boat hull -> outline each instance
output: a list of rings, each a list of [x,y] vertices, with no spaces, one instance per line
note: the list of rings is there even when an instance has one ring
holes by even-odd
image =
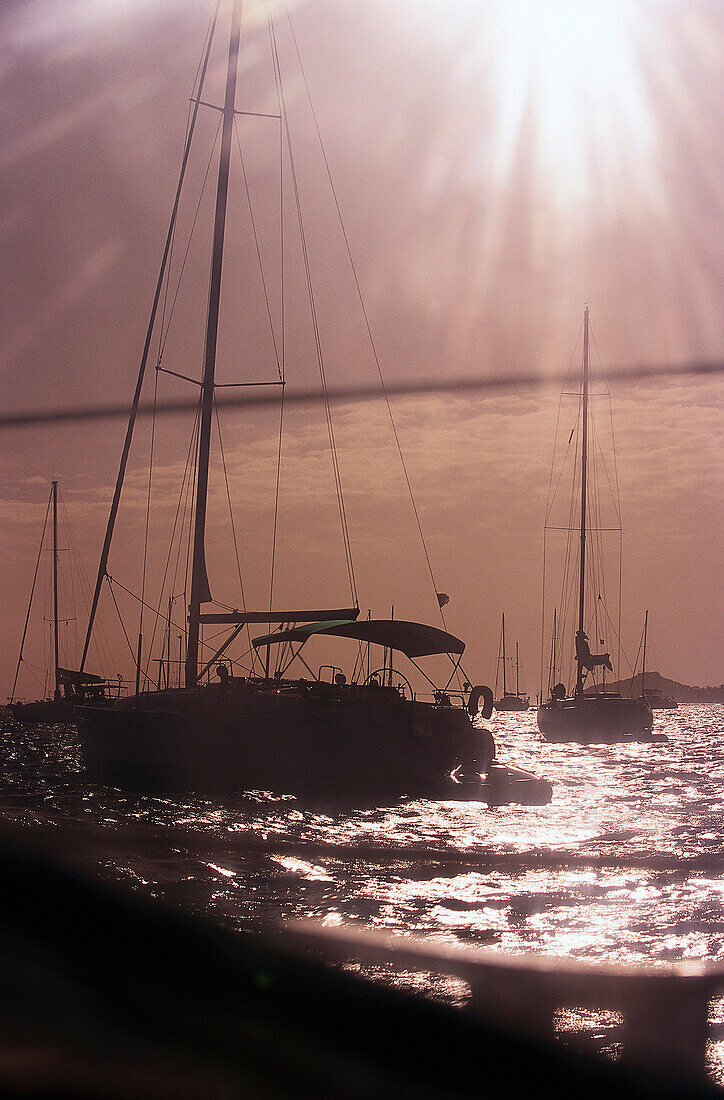
[[[520,712],[529,710],[529,702],[525,699],[515,695],[506,695],[494,703],[495,710],[499,712]]]
[[[474,774],[467,773],[462,777],[449,779],[439,797],[451,801],[478,801],[494,807],[511,804],[530,806],[540,806],[549,804],[552,799],[552,785],[546,780],[538,777],[526,770],[507,766],[495,761],[489,767],[486,774]]]
[[[652,734],[653,718],[651,709],[645,699],[599,695],[585,696],[553,700],[540,706],[537,711],[537,721],[539,729],[545,740],[555,743],[572,742],[588,744],[605,744],[644,740],[648,741],[666,739],[661,735]]]
[[[659,709],[678,709],[678,702],[672,698],[661,695],[645,692],[646,698],[652,710]]]
[[[486,766],[484,733],[473,728],[468,715],[462,708],[406,700],[394,688],[286,682],[277,684],[240,681],[225,686],[215,685],[150,693],[109,706],[79,707],[76,716],[85,767],[92,779],[127,790],[163,793],[188,792],[215,795],[255,790],[332,797],[373,797],[432,794],[441,782],[462,760],[479,759]]]
[[[58,700],[48,699],[24,703],[12,703],[8,705],[14,720],[22,723],[63,724],[74,723],[74,708],[72,700],[62,699]]]

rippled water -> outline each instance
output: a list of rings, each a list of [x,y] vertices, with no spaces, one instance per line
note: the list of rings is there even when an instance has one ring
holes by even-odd
[[[663,743],[590,747],[544,744],[536,730],[534,712],[500,715],[490,721],[501,761],[525,767],[554,784],[550,806],[489,808],[479,803],[411,801],[366,810],[321,812],[288,799],[249,798],[221,805],[203,801],[123,797],[119,792],[86,784],[73,731],[49,728],[23,731],[9,722],[0,728],[3,765],[0,814],[14,822],[76,825],[81,822],[128,828],[129,823],[189,827],[206,837],[234,837],[240,846],[224,861],[180,854],[140,855],[132,843],[111,863],[110,874],[134,887],[238,927],[263,927],[286,918],[312,916],[332,924],[351,923],[517,952],[528,951],[588,960],[662,964],[685,959],[724,960],[723,884],[718,876],[680,870],[610,869],[470,868],[430,864],[424,857],[431,847],[467,854],[478,850],[523,853],[536,849],[625,857],[724,855],[724,705],[693,705],[655,713],[655,729],[668,735]],[[304,842],[303,851],[243,850],[243,838]],[[376,859],[368,853],[371,844],[393,847],[400,859]],[[330,844],[344,845],[339,855]]]

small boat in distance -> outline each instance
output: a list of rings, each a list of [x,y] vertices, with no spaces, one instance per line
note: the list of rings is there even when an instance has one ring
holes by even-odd
[[[98,693],[103,682],[102,678],[89,673],[79,673],[60,666],[60,650],[59,627],[61,622],[59,610],[58,483],[55,479],[52,483],[28,605],[9,705],[10,712],[15,720],[24,723],[62,724],[74,722],[74,705]],[[51,543],[52,609],[50,620],[52,631],[51,651],[53,665],[49,668],[52,696],[28,702],[14,700],[21,668],[25,660],[24,653],[39,572],[40,561],[46,542],[46,535],[49,517],[51,522]]]
[[[491,715],[492,691],[470,685],[460,673],[464,642],[443,629],[408,620],[361,618],[346,540],[351,603],[339,608],[327,594],[315,607],[272,608],[246,611],[243,590],[236,609],[214,600],[206,562],[206,521],[215,391],[224,241],[240,49],[241,1],[233,0],[227,59],[212,251],[201,380],[193,493],[189,494],[188,576],[178,582],[187,606],[181,623],[174,624],[186,649],[178,664],[179,683],[173,687],[168,654],[160,659],[157,683],[147,675],[152,655],[142,655],[143,637],[138,629],[135,694],[96,706],[78,706],[76,714],[85,767],[96,780],[132,791],[171,792],[191,791],[212,796],[257,791],[344,801],[350,798],[376,802],[405,795],[443,797],[453,790],[452,772],[461,765],[485,777],[495,753],[491,735],[474,723],[480,713]],[[97,577],[83,660],[87,651],[100,591],[107,577],[108,556],[164,271],[165,252]],[[186,161],[199,106],[207,106],[203,85],[214,29],[207,39],[184,156]],[[434,680],[416,664],[419,657],[447,657],[443,679]],[[163,592],[155,612],[163,627],[154,634],[170,636],[171,604]],[[307,651],[321,646],[326,665],[313,662]],[[237,656],[242,631],[249,631],[248,650]],[[274,36],[270,33],[275,75],[280,72]],[[510,801],[527,785],[518,781],[510,784]],[[428,683],[419,695],[408,676]],[[397,669],[400,656],[413,664],[405,673]],[[285,118],[284,88],[279,83],[280,113]],[[327,570],[321,562],[317,573],[327,584]],[[295,191],[297,220],[302,224],[302,211]],[[167,240],[174,236],[176,203]],[[182,368],[173,363],[175,378],[183,377]],[[261,383],[234,378],[234,385]],[[321,369],[322,395],[326,401],[324,373]],[[320,550],[329,541],[320,533]]]
[[[605,673],[614,671],[609,652],[592,653],[586,628],[587,622],[597,623],[598,604],[602,601],[603,584],[597,584],[595,592],[590,592],[591,562],[587,560],[590,542],[591,554],[601,549],[598,539],[594,540],[591,535],[601,536],[599,504],[588,477],[596,470],[589,468],[589,433],[590,421],[589,398],[589,310],[587,304],[584,311],[582,373],[579,408],[580,454],[577,450],[573,468],[580,464],[580,480],[573,479],[573,492],[580,491],[578,528],[566,527],[568,535],[567,562],[574,563],[576,544],[578,551],[577,574],[577,628],[575,632],[576,681],[572,693],[567,693],[565,686],[555,675],[555,657],[552,662],[549,699],[537,708],[537,721],[540,732],[547,741],[593,744],[652,739],[653,718],[650,705],[644,696],[625,698],[620,693],[606,690]],[[575,495],[570,504],[569,515],[574,515],[576,500]],[[594,684],[585,687],[590,673]],[[569,446],[574,437],[575,427],[569,436]],[[591,523],[590,504],[595,506]]]
[[[496,700],[494,704],[496,711],[509,712],[518,712],[527,710],[531,704],[528,696],[520,693],[519,682],[519,646],[516,641],[515,658],[516,677],[515,682],[515,692],[509,691],[507,687],[506,664],[508,658],[506,652],[505,617],[505,612],[502,616],[501,639],[497,665],[499,670],[502,664],[502,684],[503,692],[501,697]],[[497,694],[498,680],[498,674],[496,670],[495,694]]]
[[[646,687],[645,683],[646,669],[646,653],[648,618],[648,608],[645,614],[643,645],[643,651],[641,681],[641,693],[647,701],[652,709],[678,709],[678,703],[672,697],[664,696],[663,689],[659,689],[652,687]]]
[[[664,695],[662,689],[650,688],[646,688],[643,693],[652,710],[661,709],[678,709],[678,702],[672,697]]]

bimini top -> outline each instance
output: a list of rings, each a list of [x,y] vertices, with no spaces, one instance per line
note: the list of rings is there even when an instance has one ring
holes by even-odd
[[[447,632],[428,625],[402,620],[332,620],[307,624],[276,632],[252,639],[255,647],[284,642],[306,642],[310,636],[319,634],[349,638],[385,646],[403,653],[410,658],[439,654],[463,654],[466,644]]]

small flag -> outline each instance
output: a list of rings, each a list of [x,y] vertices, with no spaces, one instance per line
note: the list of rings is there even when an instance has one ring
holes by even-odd
[[[440,609],[442,609],[449,601],[449,596],[445,593],[436,593]]]

